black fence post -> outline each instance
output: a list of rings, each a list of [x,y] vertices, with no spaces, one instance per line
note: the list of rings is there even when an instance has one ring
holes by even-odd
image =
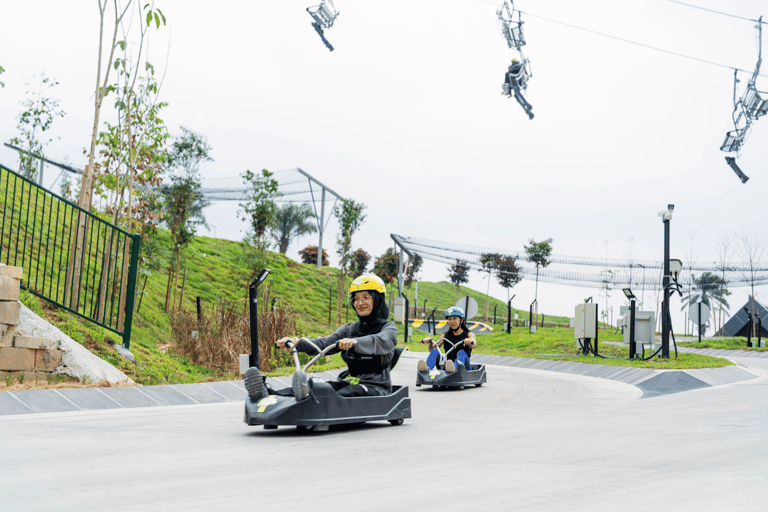
[[[409,312],[409,301],[405,294],[401,294],[405,302],[404,315],[404,343],[408,343],[408,326],[409,320],[408,316]]]
[[[196,299],[196,305],[197,317],[198,325],[199,327],[202,323],[202,314],[201,297],[197,296]]]

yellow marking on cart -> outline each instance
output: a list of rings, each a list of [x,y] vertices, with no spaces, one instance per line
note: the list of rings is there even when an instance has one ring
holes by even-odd
[[[276,404],[277,400],[275,395],[271,395],[260,400],[257,404],[258,407],[257,412],[260,413],[264,412],[266,408],[270,405]]]
[[[429,373],[430,379],[434,381],[435,377],[439,375],[440,373],[440,371],[438,369],[434,368]]]

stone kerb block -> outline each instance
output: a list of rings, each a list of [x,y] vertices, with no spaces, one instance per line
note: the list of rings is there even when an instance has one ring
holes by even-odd
[[[0,276],[5,277],[21,280],[23,275],[23,268],[21,267],[7,266],[0,263]]]
[[[19,301],[20,285],[20,280],[9,277],[0,276],[0,301]]]
[[[34,368],[39,371],[48,372],[53,372],[61,363],[64,352],[59,350],[35,350],[35,359]]]
[[[35,367],[36,359],[36,351],[32,349],[7,347],[0,347],[0,370],[5,371],[23,371],[32,369]]]
[[[20,316],[21,305],[18,301],[10,302],[0,301],[0,324],[11,325],[18,325]]]
[[[13,346],[17,348],[27,348],[39,350],[53,350],[58,349],[59,343],[58,341],[45,338],[21,336],[14,336],[13,341]]]
[[[6,325],[0,324],[0,347],[12,347],[13,345],[14,334],[15,326],[11,325]]]

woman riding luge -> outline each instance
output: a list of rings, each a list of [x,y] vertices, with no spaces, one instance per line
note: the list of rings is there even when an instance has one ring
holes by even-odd
[[[423,339],[422,343],[429,343],[430,353],[426,361],[421,360],[416,364],[419,371],[426,372],[438,365],[441,357],[438,347],[442,345],[444,347],[446,360],[445,365],[445,371],[451,373],[456,371],[456,364],[463,364],[467,370],[471,370],[470,358],[472,350],[476,345],[476,337],[474,333],[470,332],[466,325],[464,312],[461,307],[453,306],[444,311],[449,329],[435,342],[429,337]]]
[[[337,380],[329,383],[340,395],[345,397],[386,395],[392,393],[392,387],[389,368],[395,351],[397,329],[393,321],[388,321],[389,312],[385,298],[386,289],[383,281],[375,275],[367,274],[355,279],[350,288],[350,300],[359,318],[357,322],[345,324],[331,335],[310,340],[316,347],[295,337],[285,337],[275,343],[280,348],[290,350],[289,344],[299,351],[313,355],[331,345],[337,344],[328,354],[340,353],[347,366],[339,375]],[[294,396],[300,400],[308,396],[310,383],[305,373],[300,371],[294,372],[292,388],[275,391],[268,390],[258,369],[251,367],[245,374],[245,386],[251,399],[265,398],[270,393],[283,396]]]

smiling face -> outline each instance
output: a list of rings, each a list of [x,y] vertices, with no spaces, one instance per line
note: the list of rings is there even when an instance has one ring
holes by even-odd
[[[447,322],[451,329],[455,331],[457,329],[458,329],[461,323],[461,318],[457,316],[450,316],[447,318]]]
[[[353,298],[353,306],[359,317],[364,317],[369,315],[372,313],[374,302],[373,296],[367,291],[359,291],[354,293]]]

